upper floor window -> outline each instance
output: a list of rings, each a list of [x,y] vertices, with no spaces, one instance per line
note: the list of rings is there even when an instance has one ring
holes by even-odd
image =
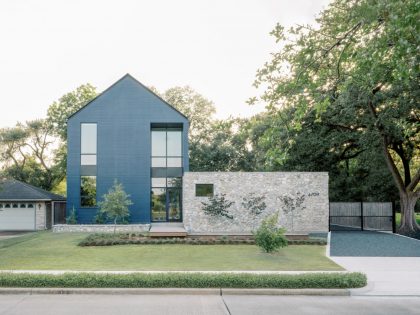
[[[97,124],[95,123],[82,123],[81,126],[81,154],[96,154],[97,152]]]
[[[81,207],[96,207],[96,186],[97,164],[97,123],[81,123],[81,147],[80,190],[80,203]]]

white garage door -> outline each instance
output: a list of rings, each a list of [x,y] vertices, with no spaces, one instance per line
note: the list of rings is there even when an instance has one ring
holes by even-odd
[[[35,212],[34,208],[10,208],[0,207],[0,231],[32,230],[36,229],[35,228]]]

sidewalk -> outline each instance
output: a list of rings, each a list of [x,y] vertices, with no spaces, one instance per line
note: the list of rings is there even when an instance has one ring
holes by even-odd
[[[364,288],[350,290],[352,295],[375,296],[420,296],[420,257],[330,257],[333,261],[352,272],[362,272],[366,274],[368,278],[368,286]]]

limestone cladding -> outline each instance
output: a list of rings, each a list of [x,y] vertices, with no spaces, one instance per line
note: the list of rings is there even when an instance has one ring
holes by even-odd
[[[278,212],[278,226],[284,227],[288,234],[306,234],[310,232],[327,232],[329,216],[328,173],[324,172],[185,172],[183,179],[183,223],[189,234],[222,234],[249,233],[257,228],[263,219]],[[196,197],[196,184],[214,184],[214,194],[226,194],[226,199],[235,202],[228,210],[233,219],[218,216],[214,217],[204,213],[202,202],[208,202],[209,197]],[[244,198],[249,198],[250,196],[259,197],[263,196],[266,207],[259,215],[255,215],[243,205]],[[298,198],[302,201],[300,205],[296,206]]]
[[[46,206],[45,202],[36,202],[34,204],[36,215],[35,213],[36,219],[36,230],[45,230],[46,228]]]
[[[60,224],[53,226],[53,232],[88,232],[90,233],[101,232],[105,233],[114,231],[114,225],[108,224],[101,225],[87,224],[78,224],[74,225]],[[150,230],[150,224],[128,224],[126,225],[117,225],[116,230],[118,232],[145,232]]]

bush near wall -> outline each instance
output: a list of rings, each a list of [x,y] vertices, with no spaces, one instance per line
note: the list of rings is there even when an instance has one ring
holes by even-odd
[[[285,288],[289,289],[312,288],[358,288],[367,285],[367,279],[365,275],[361,273],[312,273],[291,275],[281,274],[243,274],[223,273],[219,274],[189,273],[167,273],[147,274],[143,273],[121,274],[68,273],[59,275],[41,274],[22,274],[0,273],[0,287],[13,287],[38,288],[42,287],[49,288],[55,287],[66,288]]]
[[[130,245],[134,244],[143,245],[174,244],[205,245],[219,245],[223,244],[236,245],[241,245],[246,244],[255,245],[255,240],[251,237],[248,238],[231,236],[223,236],[211,238],[206,237],[166,238],[151,238],[147,236],[147,233],[119,233],[115,235],[108,233],[96,233],[87,236],[86,238],[79,242],[78,246],[101,246],[124,245]],[[290,240],[287,242],[291,245],[326,245],[326,240],[315,238],[314,239],[294,240]]]

